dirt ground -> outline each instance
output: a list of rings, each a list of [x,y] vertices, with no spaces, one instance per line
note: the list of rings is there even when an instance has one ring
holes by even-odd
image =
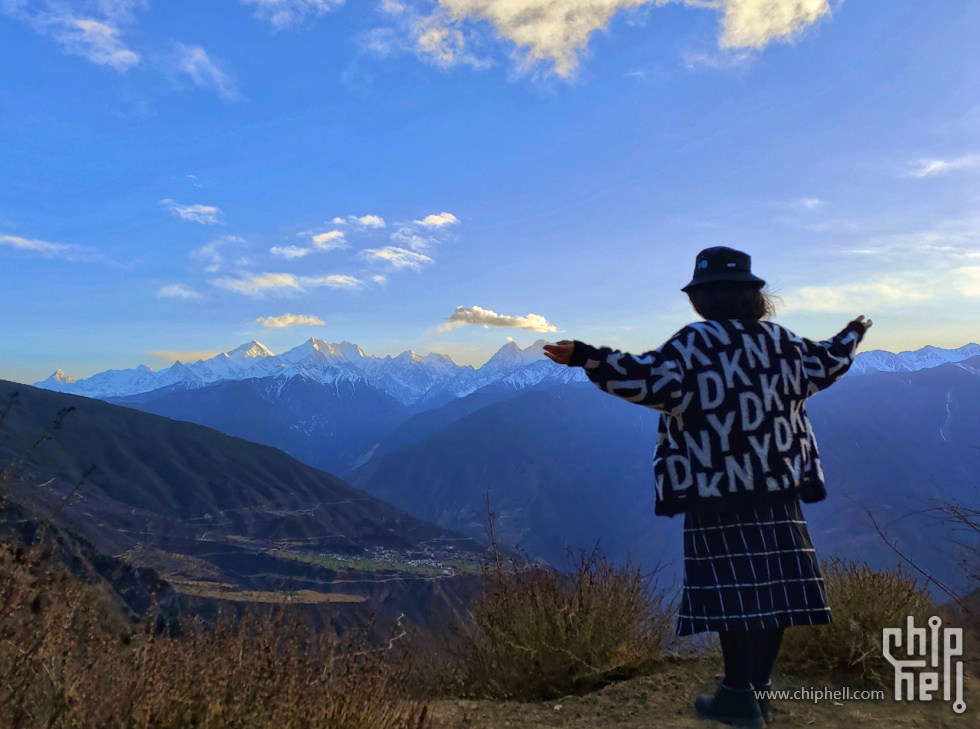
[[[658,673],[617,683],[585,696],[572,696],[549,702],[529,703],[486,701],[440,701],[432,705],[433,729],[708,729],[723,725],[697,720],[692,706],[696,696],[713,692],[721,666],[720,657],[665,663]],[[957,716],[949,703],[941,701],[921,702],[893,701],[891,690],[885,690],[886,699],[879,701],[778,701],[773,703],[773,729],[784,727],[813,727],[836,729],[859,727],[945,729],[978,729],[980,725],[980,681],[969,665],[964,687],[966,712]],[[801,680],[776,674],[773,689],[842,688],[841,684],[829,684],[811,680]]]

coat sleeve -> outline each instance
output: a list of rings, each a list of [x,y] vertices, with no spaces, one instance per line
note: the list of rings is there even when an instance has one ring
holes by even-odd
[[[864,335],[864,328],[861,324],[852,322],[832,338],[824,341],[816,342],[800,337],[796,344],[802,354],[803,370],[808,385],[807,397],[832,385],[848,371],[856,355],[858,346]]]
[[[570,365],[583,367],[586,374],[592,382],[602,390],[625,400],[665,412],[670,412],[676,409],[681,401],[681,386],[683,375],[680,361],[669,342],[660,348],[638,356],[604,347],[597,348],[576,340]]]

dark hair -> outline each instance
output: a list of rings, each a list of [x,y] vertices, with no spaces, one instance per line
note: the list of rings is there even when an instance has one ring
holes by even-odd
[[[777,297],[755,283],[746,282],[719,281],[701,284],[690,289],[687,293],[693,307],[700,316],[707,320],[742,319],[760,320],[769,318],[775,315]]]

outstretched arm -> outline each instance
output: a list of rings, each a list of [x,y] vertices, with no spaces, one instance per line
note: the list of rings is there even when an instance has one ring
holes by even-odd
[[[830,339],[818,342],[802,338],[799,344],[803,357],[803,368],[809,384],[807,395],[811,395],[828,387],[842,377],[850,367],[856,355],[858,345],[874,323],[862,315],[851,322],[840,332]]]
[[[606,348],[596,348],[578,341],[563,340],[555,344],[545,345],[544,352],[551,360],[563,365],[583,367],[589,379],[601,389],[608,393],[632,402],[665,411],[675,408],[680,397],[681,369],[678,363],[664,353],[663,348],[637,356]]]

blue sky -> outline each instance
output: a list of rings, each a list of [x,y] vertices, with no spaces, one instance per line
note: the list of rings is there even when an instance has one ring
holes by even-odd
[[[973,2],[746,0],[647,2],[636,0],[393,0],[358,2],[271,0],[195,2],[0,0],[0,377],[31,383],[59,368],[76,377],[144,362],[155,368],[223,351],[254,338],[279,353],[310,337],[354,341],[374,355],[437,351],[478,366],[511,336],[523,347],[536,339],[576,338],[644,352],[694,317],[682,293],[698,250],[715,244],[742,248],[785,300],[777,320],[806,336],[822,339],[862,312],[876,321],[865,346],[896,351],[932,344],[951,348],[980,339],[980,53],[980,4]]]

